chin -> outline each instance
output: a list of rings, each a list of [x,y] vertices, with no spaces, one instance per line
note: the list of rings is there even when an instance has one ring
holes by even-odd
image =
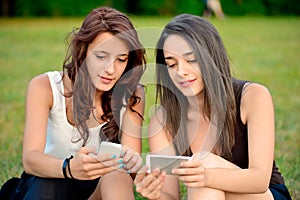
[[[188,88],[190,89],[182,90],[181,89],[182,94],[187,97],[192,97],[197,95],[198,94],[200,93],[196,93],[198,92],[193,90],[194,89]]]
[[[112,87],[97,87],[96,89],[97,91],[106,92],[110,90],[111,90]]]

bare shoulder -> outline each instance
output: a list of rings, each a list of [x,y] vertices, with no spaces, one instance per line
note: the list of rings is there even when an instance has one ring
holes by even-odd
[[[41,74],[31,79],[28,85],[27,92],[27,99],[31,99],[32,102],[33,99],[40,99],[38,100],[43,101],[47,102],[52,105],[52,91],[49,79],[47,75],[45,74]]]
[[[245,124],[248,120],[247,119],[251,116],[258,116],[258,113],[263,112],[268,112],[272,113],[274,108],[273,107],[273,103],[271,94],[268,88],[263,85],[256,83],[251,83],[244,88],[241,100],[241,108],[240,106],[242,120]]]
[[[49,85],[50,87],[50,84],[48,76],[45,74],[42,74],[38,75],[32,78],[29,83],[29,86],[36,85],[45,86]]]
[[[243,91],[242,100],[254,100],[251,98],[255,98],[255,99],[259,97],[259,99],[264,98],[270,98],[271,96],[269,89],[265,86],[261,84],[255,83],[250,83],[245,87]]]

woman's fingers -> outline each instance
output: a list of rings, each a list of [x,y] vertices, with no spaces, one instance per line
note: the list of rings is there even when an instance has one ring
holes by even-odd
[[[74,177],[78,179],[87,180],[97,178],[117,169],[124,169],[125,166],[122,158],[117,158],[117,156],[116,155],[108,154],[100,154],[96,155],[93,153],[91,154],[92,151],[88,148],[84,147],[80,149],[80,150],[74,157],[70,162],[71,172]]]
[[[179,168],[176,168],[172,170],[172,173],[178,175],[187,175],[200,174],[204,172],[204,168],[202,164],[199,160],[193,160],[189,161],[186,161],[181,163]]]
[[[166,175],[164,174],[165,173],[161,174],[157,177],[149,184],[148,188],[150,191],[159,190],[160,190],[164,181]]]
[[[135,178],[134,182],[135,184],[139,184],[144,178],[147,172],[147,170],[150,168],[146,165],[142,167],[138,172]]]
[[[205,176],[204,178],[205,173],[205,169],[202,164],[201,161],[197,160],[190,160],[192,161],[188,161],[181,163],[180,167],[172,170],[172,172],[174,175],[178,175],[179,180],[183,182],[187,187],[203,187],[205,184]]]
[[[143,160],[139,155],[139,157],[135,163],[132,167],[128,169],[130,171],[128,172],[135,173],[142,167]],[[125,167],[127,168],[126,164]]]
[[[117,170],[124,171],[122,172],[126,173],[123,168],[125,167],[121,165],[123,164],[117,164],[117,165],[106,167],[99,168],[99,167],[94,168],[94,170],[91,170],[89,173],[89,177],[93,179],[97,178],[113,171]]]
[[[150,199],[155,198],[159,198],[160,194],[160,190],[164,182],[166,175],[165,173],[160,174],[160,169],[152,171],[150,174],[146,175],[145,170],[149,169],[147,168],[149,167],[143,167],[136,177],[135,183],[136,185],[136,191],[140,193],[142,196]]]
[[[193,159],[193,160],[186,161],[181,163],[180,166],[180,167],[185,168],[194,168],[202,166],[202,162],[201,161],[197,159]]]
[[[159,185],[158,184],[153,182],[157,181],[155,182],[159,182],[164,178],[160,178],[159,180],[159,170],[155,170],[151,172],[151,173],[147,175],[148,174],[144,171],[147,170],[148,170],[148,166],[144,166],[138,173],[135,180],[135,184],[140,188],[149,188],[149,186],[153,183],[155,183],[151,186]]]
[[[204,172],[204,167],[200,166],[202,167],[190,168],[177,168],[172,170],[172,174],[177,175],[187,176],[188,175],[203,174]]]
[[[131,148],[127,147],[129,146],[124,146],[123,149],[123,154],[122,152],[123,158],[123,162],[124,160],[125,167],[128,171],[130,173],[136,173],[141,168],[143,160],[142,159],[140,155]]]
[[[84,147],[81,147],[78,153],[79,154],[83,154],[87,155],[91,153],[96,154],[96,147],[94,146],[88,146]]]

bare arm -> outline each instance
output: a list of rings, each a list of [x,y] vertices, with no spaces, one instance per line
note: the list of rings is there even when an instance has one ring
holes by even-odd
[[[125,145],[129,146],[135,150],[135,152],[141,153],[142,149],[141,145],[142,127],[143,119],[136,113],[138,113],[142,116],[144,115],[145,101],[145,93],[143,88],[142,87],[138,87],[136,91],[136,94],[140,99],[139,103],[133,106],[132,109],[137,112],[134,112],[127,108],[123,116],[122,127],[122,134],[121,143]]]
[[[149,142],[150,152],[155,154],[174,155],[175,155],[175,150],[172,144],[172,143],[173,142],[168,139],[167,133],[164,128],[163,115],[162,109],[159,109],[156,113],[152,118],[149,127],[149,136],[148,138]],[[178,199],[180,198],[179,189],[179,183],[178,178],[177,176],[173,176],[167,175],[161,189],[161,195],[160,200],[167,199]]]
[[[125,168],[128,173],[135,173],[139,171],[142,165],[143,160],[140,155],[142,151],[142,128],[143,120],[142,116],[144,115],[145,99],[144,87],[137,87],[136,94],[139,98],[139,102],[132,107],[133,111],[127,107],[122,119],[122,127],[121,125],[122,133],[121,142],[123,145],[123,149],[124,155],[123,159],[125,164]]]
[[[26,99],[26,114],[25,129],[23,141],[23,164],[25,172],[35,175],[43,177],[63,177],[61,166],[63,161],[50,156],[43,154],[44,150],[46,141],[46,130],[47,126],[48,114],[53,102],[51,86],[48,77],[45,75],[41,75],[32,79],[29,84],[28,87]]]
[[[44,153],[44,150],[46,142],[46,133],[49,110],[51,109],[53,102],[52,92],[49,80],[47,75],[40,75],[31,80],[28,86],[26,101],[26,118],[23,142],[23,166],[26,173],[41,177],[56,178],[63,178],[62,167],[64,160],[53,157]],[[96,157],[89,156],[88,154],[93,152],[93,150],[85,147],[82,147],[79,152],[75,154],[73,159],[70,161],[73,177],[83,180],[90,179],[94,179],[118,168],[119,164],[117,159],[113,159],[107,155],[100,155]]]
[[[218,168],[207,169],[205,170],[206,182],[206,186],[232,192],[241,193],[264,193],[268,188],[271,175],[274,151],[274,110],[271,96],[268,90],[264,87],[258,84],[250,84],[245,90],[243,95],[241,105],[241,117],[243,122],[247,123],[248,129],[249,169],[241,169],[234,167],[231,169],[222,169],[222,166],[215,166]]]

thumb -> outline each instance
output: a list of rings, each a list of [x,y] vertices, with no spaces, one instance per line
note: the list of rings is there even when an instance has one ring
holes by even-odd
[[[91,154],[91,153],[96,155],[97,154],[96,149],[96,147],[94,146],[84,146],[86,147],[81,147],[79,151],[79,153],[89,155],[87,154]]]
[[[150,168],[146,165],[142,167],[138,172],[135,178],[134,183],[136,184],[142,181],[147,172],[147,170]]]

